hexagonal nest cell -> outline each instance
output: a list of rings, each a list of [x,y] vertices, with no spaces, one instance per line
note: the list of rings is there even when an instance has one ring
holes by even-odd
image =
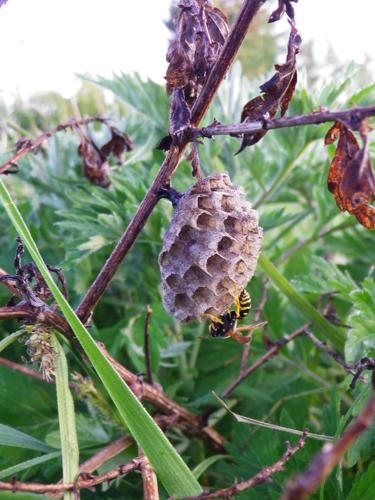
[[[167,311],[181,321],[203,320],[206,311],[219,316],[235,303],[236,294],[244,289],[254,274],[262,243],[262,230],[259,226],[257,213],[246,200],[243,189],[232,184],[227,173],[217,173],[203,179],[182,195],[169,228],[165,234],[159,260],[162,282],[163,303]]]

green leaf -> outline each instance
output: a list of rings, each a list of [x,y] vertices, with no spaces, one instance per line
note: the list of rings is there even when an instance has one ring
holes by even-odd
[[[148,79],[144,82],[138,74],[128,75],[121,73],[109,79],[98,77],[98,80],[88,80],[110,90],[119,98],[136,112],[141,114],[142,118],[156,126],[160,133],[165,133],[168,127],[169,110],[168,112],[169,103],[164,88],[160,85]]]
[[[191,496],[200,493],[202,489],[186,465],[160,429],[100,350],[98,346],[66,300],[51,276],[30,232],[2,180],[0,178],[0,199],[14,227],[23,240],[30,254],[50,289],[64,316],[74,332],[116,406],[123,421],[144,451],[169,494],[178,497]]]
[[[69,385],[69,375],[67,362],[64,350],[58,341],[55,334],[53,337],[52,344],[57,354],[55,374],[58,412],[62,456],[63,474],[63,482],[70,483],[75,481],[79,472],[79,451],[76,428],[74,404]],[[64,500],[74,500],[74,492],[64,492]]]
[[[375,464],[373,461],[369,466],[366,471],[361,472],[357,473],[354,484],[345,500],[373,500],[374,496],[375,472]]]
[[[311,305],[308,301],[276,268],[263,254],[259,258],[259,264],[265,273],[282,292],[288,297],[292,304],[300,310],[318,329],[318,331],[322,340],[330,340],[334,346],[340,350],[343,350],[344,344],[344,337],[337,328],[332,325],[328,320]]]
[[[13,466],[6,469],[0,470],[0,480],[8,477],[12,477],[16,474],[24,470],[28,470],[37,465],[44,463],[53,459],[61,456],[61,452],[57,451],[40,456],[17,464]]]
[[[362,284],[362,289],[355,289],[350,295],[353,305],[352,311],[348,318],[348,322],[351,327],[348,333],[345,348],[345,352],[346,358],[349,363],[354,362],[363,357],[374,354],[375,350],[375,281],[370,278],[366,278]]]
[[[12,446],[16,447],[25,448],[32,450],[44,452],[48,453],[56,450],[43,442],[29,435],[11,427],[0,423],[0,445]]]

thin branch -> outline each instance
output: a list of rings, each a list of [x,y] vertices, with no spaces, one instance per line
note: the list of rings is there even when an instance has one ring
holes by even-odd
[[[2,284],[8,288],[12,293],[14,295],[20,297],[20,292],[18,288],[9,281],[1,281],[1,285]],[[9,275],[4,269],[0,268],[0,278],[4,276],[8,276]]]
[[[171,147],[156,177],[127,228],[80,304],[77,309],[77,314],[84,323],[88,321],[99,300],[106,290],[120,265],[128,253],[158,202],[160,190],[168,183],[177,168],[189,141],[186,136],[181,145]],[[261,6],[267,0],[245,0],[239,15],[230,32],[226,42],[218,59],[214,65],[202,90],[193,107],[191,122],[193,126],[197,126],[204,116],[216,93],[221,82],[225,77],[236,54],[247,32],[252,20]]]
[[[243,122],[239,124],[221,125],[223,124],[214,124],[207,127],[191,129],[190,133],[192,138],[205,137],[211,137],[215,135],[240,135],[248,133],[252,133],[264,130],[278,129],[287,127],[304,126],[312,124],[318,124],[340,120],[347,122],[359,122],[368,117],[375,116],[375,105],[364,107],[358,107],[342,110],[314,112],[309,114],[273,119],[267,119],[250,122]]]
[[[143,484],[143,494],[144,500],[160,500],[159,491],[157,477],[155,472],[153,468],[148,459],[142,450],[140,450],[141,465],[141,469]]]
[[[67,122],[63,123],[52,129],[43,133],[35,139],[22,139],[17,151],[14,156],[0,167],[0,175],[12,167],[17,164],[17,162],[31,152],[35,152],[39,150],[42,145],[58,132],[67,130],[68,129],[73,129],[81,125],[86,125],[93,122],[107,123],[108,119],[101,117],[90,117],[78,120],[73,118]]]
[[[75,491],[83,489],[89,489],[105,482],[109,482],[119,477],[139,468],[141,464],[141,458],[134,458],[131,463],[125,465],[121,465],[117,468],[101,475],[80,479],[74,483],[70,483],[66,484],[62,483],[52,484],[28,483],[18,482],[16,479],[9,482],[0,482],[0,490],[4,490],[11,491],[15,493],[20,491],[38,493],[58,493],[66,491]]]
[[[326,343],[317,338],[309,328],[305,330],[306,335],[317,347],[325,352],[339,364],[349,373],[356,376],[357,372],[354,366],[347,363],[345,361],[339,353],[338,353],[331,347]]]
[[[199,437],[205,441],[210,447],[216,451],[223,451],[224,447],[224,438],[216,431],[212,427],[206,426],[202,426],[199,417],[195,415],[185,408],[179,405],[169,398],[160,388],[152,386],[144,381],[139,377],[128,370],[109,355],[103,345],[97,344],[120,375],[138,397],[151,403],[155,407],[173,420],[173,425],[179,428],[188,435]]]
[[[32,307],[25,303],[21,303],[23,304],[8,307],[0,307],[0,320],[9,319],[23,319],[28,318],[33,315],[35,316],[35,314]]]
[[[335,444],[326,444],[316,456],[305,472],[296,478],[287,488],[283,496],[283,500],[304,500],[320,486],[341,459],[345,453],[359,437],[359,436],[369,428],[372,423],[375,412],[375,397],[374,394],[363,411]]]
[[[94,455],[81,464],[79,468],[79,472],[92,473],[111,459],[129,447],[134,441],[132,437],[128,436],[125,436],[118,439],[112,443],[102,449]]]
[[[283,470],[285,465],[300,449],[304,447],[306,441],[306,437],[304,434],[298,441],[295,446],[292,447],[289,441],[287,441],[287,450],[283,455],[276,463],[261,470],[258,474],[251,478],[233,485],[233,486],[213,492],[207,492],[195,497],[190,497],[190,500],[202,500],[220,498],[235,498],[236,495],[242,492],[258,485],[269,481],[272,475]]]
[[[46,380],[42,375],[42,374],[30,368],[2,357],[0,357],[0,365],[5,366],[9,368],[22,373],[28,376],[49,384],[54,384],[54,380]]]
[[[261,357],[254,363],[240,374],[222,393],[222,397],[228,397],[247,377],[261,366],[267,362],[273,357],[277,355],[282,348],[288,343],[300,336],[306,333],[306,329],[310,327],[312,323],[307,323],[295,331],[291,334],[285,337],[274,343],[274,345]]]
[[[144,350],[146,369],[146,379],[149,384],[154,385],[153,381],[152,366],[151,360],[150,343],[150,324],[152,313],[152,309],[150,305],[147,305],[147,310],[144,328]]]

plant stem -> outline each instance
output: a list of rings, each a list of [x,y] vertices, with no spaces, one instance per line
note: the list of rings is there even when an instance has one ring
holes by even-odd
[[[210,137],[216,135],[240,135],[248,133],[253,133],[258,131],[276,129],[299,126],[304,126],[312,124],[318,124],[340,120],[348,122],[354,121],[354,123],[362,121],[365,117],[370,117],[375,115],[375,105],[364,107],[358,107],[342,110],[314,112],[310,114],[274,119],[267,119],[248,122],[245,121],[239,124],[228,124],[230,125],[216,124],[206,127],[192,130],[191,133],[194,137]]]
[[[159,192],[169,181],[177,168],[189,141],[187,137],[180,145],[171,147],[156,177],[140,205],[136,213],[113,251],[84,297],[77,309],[77,314],[83,323],[87,322],[101,297],[109,285],[118,268],[128,253],[149,218],[159,199]],[[240,13],[230,32],[220,55],[213,67],[192,109],[191,125],[195,126],[199,124],[216,94],[221,81],[225,78],[247,32],[252,20],[261,6],[267,0],[245,0]]]

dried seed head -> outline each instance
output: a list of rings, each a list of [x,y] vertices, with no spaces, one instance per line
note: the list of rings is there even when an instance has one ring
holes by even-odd
[[[204,319],[204,314],[220,315],[235,303],[236,295],[244,289],[254,274],[262,243],[262,230],[258,224],[258,214],[245,199],[244,191],[240,188],[232,185],[227,173],[219,173],[210,176],[199,182],[183,195],[179,202],[170,226],[164,237],[162,250],[159,259],[162,281],[163,302],[166,309],[181,321],[199,320]]]
[[[32,363],[37,365],[39,370],[42,374],[44,379],[49,382],[52,381],[55,375],[56,361],[57,354],[52,344],[52,328],[45,325],[37,324],[25,326],[25,333],[30,334],[25,343],[27,347],[27,352]]]

